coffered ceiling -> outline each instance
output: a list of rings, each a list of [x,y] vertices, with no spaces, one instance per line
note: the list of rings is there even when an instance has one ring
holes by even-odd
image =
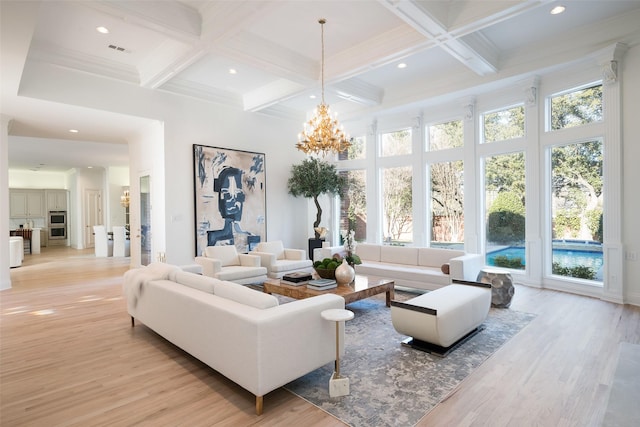
[[[332,108],[345,117],[357,117],[440,95],[450,87],[481,85],[509,75],[509,68],[544,57],[602,47],[638,32],[640,1],[536,1],[432,0],[277,1],[256,0],[214,1],[203,0],[119,1],[36,1],[29,16],[34,22],[33,30],[23,28],[14,21],[21,18],[14,1],[2,1],[2,113],[13,118],[10,135],[122,144],[129,134],[144,124],[144,120],[19,97],[18,90],[22,73],[33,63],[48,63],[155,90],[170,92],[261,114],[302,118],[320,102],[321,44],[319,18],[325,18],[325,98]],[[567,7],[563,14],[551,15],[550,10],[561,3]],[[10,167],[19,166],[19,154],[10,152]],[[81,135],[69,134],[67,129],[83,127]],[[97,26],[109,29],[107,35],[96,31]],[[122,126],[104,126],[116,119]]]

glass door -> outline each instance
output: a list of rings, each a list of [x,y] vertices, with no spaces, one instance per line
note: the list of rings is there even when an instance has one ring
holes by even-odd
[[[150,190],[150,176],[147,175],[140,177],[140,233],[141,265],[149,265],[151,262],[151,213]]]

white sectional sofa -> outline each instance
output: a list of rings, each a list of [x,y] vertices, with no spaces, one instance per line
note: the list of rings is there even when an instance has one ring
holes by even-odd
[[[484,260],[482,254],[470,254],[463,251],[437,248],[380,245],[361,243],[356,246],[356,254],[362,259],[362,264],[355,266],[356,274],[374,275],[393,279],[396,286],[401,286],[429,290],[434,290],[451,283],[452,279],[475,281],[478,273],[484,265]],[[340,246],[319,248],[314,254],[315,261],[330,257],[337,253],[344,255],[344,249]],[[448,264],[449,274],[445,273],[444,264]]]
[[[124,274],[123,289],[133,327],[137,319],[163,337],[252,393],[256,396],[256,414],[262,414],[264,395],[322,366],[335,360],[336,329],[334,323],[324,320],[320,313],[326,309],[345,308],[344,298],[334,294],[328,294],[279,305],[275,297],[237,284],[183,271],[178,267],[160,263],[154,263],[149,266],[130,270]],[[344,343],[344,325],[340,330],[339,342]]]

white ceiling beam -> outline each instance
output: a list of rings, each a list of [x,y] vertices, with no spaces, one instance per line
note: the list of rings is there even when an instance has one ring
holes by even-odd
[[[373,106],[381,104],[384,94],[384,90],[378,87],[365,82],[363,80],[356,78],[352,78],[350,79],[341,81],[334,84],[331,87],[332,92],[336,93],[340,98],[363,105],[369,106]]]
[[[497,72],[497,50],[485,40],[475,40],[470,36],[471,44],[449,32],[445,25],[426,9],[426,3],[415,0],[379,0],[380,3],[413,28],[428,39],[436,42],[436,44],[477,74],[481,76]],[[482,46],[482,52],[473,48]],[[440,10],[438,15],[443,15]]]
[[[308,88],[304,85],[300,84],[284,79],[279,79],[275,81],[243,95],[243,100],[244,110],[254,112],[270,107],[279,102],[297,95]]]

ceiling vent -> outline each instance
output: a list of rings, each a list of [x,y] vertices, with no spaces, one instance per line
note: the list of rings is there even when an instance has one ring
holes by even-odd
[[[109,46],[108,44],[108,48],[118,51],[122,52],[126,52],[126,49],[123,47],[118,46],[110,44]]]

